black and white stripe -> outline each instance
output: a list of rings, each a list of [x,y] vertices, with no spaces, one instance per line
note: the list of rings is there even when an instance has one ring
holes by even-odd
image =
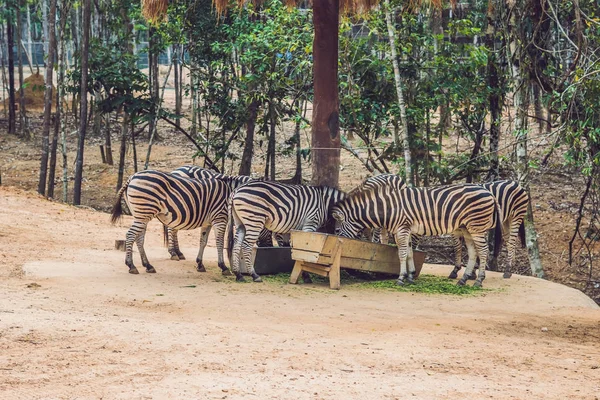
[[[472,273],[477,254],[483,266],[487,263],[488,251],[486,236],[487,231],[495,227],[497,233],[495,250],[499,252],[502,237],[499,210],[496,200],[489,191],[478,185],[465,184],[432,188],[405,188],[401,190],[389,185],[375,185],[371,190],[359,190],[332,208],[332,215],[336,220],[336,234],[348,237],[357,237],[363,229],[375,227],[382,228],[394,234],[401,264],[401,271],[397,282],[403,285],[405,277],[411,283],[415,269],[410,246],[410,234],[423,235],[434,235],[451,234],[465,239],[469,253],[469,264],[459,284],[464,285],[468,276]],[[485,278],[485,269],[481,268],[475,285],[480,286]],[[407,273],[407,260],[410,266]]]
[[[251,250],[262,229],[267,229],[275,233],[283,234],[288,233],[292,230],[315,231],[325,223],[331,207],[345,197],[344,193],[334,188],[284,184],[270,181],[255,181],[241,187],[234,193],[231,203],[231,216],[236,227],[235,238],[229,242],[229,248],[233,247],[232,260],[232,269],[238,280],[243,280],[240,270],[240,251],[243,251],[244,260],[254,281],[262,281],[251,264]]]
[[[121,200],[124,196],[132,215],[134,221],[126,236],[126,264],[129,268],[129,273],[138,274],[137,270],[133,263],[132,251],[133,241],[137,243],[143,265],[148,272],[156,272],[147,259],[143,246],[147,224],[156,217],[166,226],[176,231],[195,229],[199,227],[208,228],[214,226],[218,251],[218,264],[224,274],[229,272],[225,265],[223,255],[224,239],[227,223],[227,201],[230,197],[231,191],[231,185],[224,179],[210,179],[196,180],[158,171],[149,170],[135,173],[120,190],[111,217],[113,223],[117,221],[122,214],[122,207]],[[202,261],[203,252],[207,242],[207,234],[201,238],[199,252],[196,259],[198,271],[205,271]]]

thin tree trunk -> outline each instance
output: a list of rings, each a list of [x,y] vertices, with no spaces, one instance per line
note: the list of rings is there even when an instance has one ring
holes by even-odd
[[[121,126],[121,135],[119,159],[118,170],[118,176],[117,180],[116,191],[120,190],[123,184],[124,173],[125,165],[126,145],[127,141],[127,136],[129,124],[129,115],[123,110],[123,118]]]
[[[8,87],[5,68],[4,57],[4,53],[2,44],[4,43],[4,24],[0,24],[0,60],[1,78],[2,92],[3,106],[3,110],[4,118],[6,119],[8,115],[7,113],[8,109],[6,94],[6,88]]]
[[[155,115],[153,118],[154,122],[154,128],[150,137],[144,168],[146,171],[148,168],[150,159],[151,151],[155,137],[157,133],[157,125],[158,119]],[[163,85],[162,92],[161,92],[156,112],[160,112],[159,111],[162,106],[162,103],[164,96],[166,85],[172,69],[173,64],[170,64],[169,69],[166,75]]]
[[[333,187],[337,187],[339,179],[340,153],[339,116],[338,65],[339,9],[339,0],[321,0],[313,3],[314,40],[313,45],[314,97],[313,106],[311,155],[312,153],[312,184],[317,185],[325,185]]]
[[[180,79],[181,81],[180,60],[179,62],[180,54],[180,45],[175,43],[173,54],[174,76],[175,102],[176,126],[180,128],[180,119],[182,104],[181,91],[180,93],[181,84]]]
[[[49,18],[47,22],[49,26],[49,37],[50,45],[48,48],[48,52],[45,81],[44,112],[42,135],[42,151],[39,180],[38,185],[38,193],[45,196],[46,188],[49,148],[49,138],[51,119],[52,98],[53,86],[53,65],[56,37],[55,39],[56,0],[51,0]]]
[[[270,121],[270,134],[269,141],[270,155],[271,153],[270,160],[270,180],[274,181],[275,179],[276,171],[275,167],[276,163],[276,123],[275,106],[270,101],[269,105]]]
[[[18,64],[19,86],[19,125],[20,135],[26,138],[30,138],[29,127],[29,122],[26,113],[24,86],[23,65],[22,61],[23,55],[21,43],[22,43],[22,33],[21,12],[20,12],[22,0],[19,0],[18,5],[16,8],[17,30],[16,41]]]
[[[252,161],[254,149],[254,141],[255,127],[258,111],[258,107],[259,103],[256,101],[252,101],[248,107],[248,115],[246,123],[246,131],[245,144],[243,152],[239,171],[239,175],[250,175],[252,168]]]
[[[130,127],[132,142],[132,151],[133,159],[134,173],[138,173],[138,167],[137,150],[135,138],[136,134],[134,128],[134,123],[133,119],[130,119]]]
[[[514,95],[514,103],[516,111],[515,126],[515,137],[517,138],[516,153],[516,165],[519,183],[530,195],[529,182],[529,158],[527,144],[528,146],[528,113],[531,95],[530,92],[531,85],[523,65],[520,61],[525,58],[524,41],[525,35],[523,34],[519,16],[519,12],[516,9],[511,16],[511,27],[516,31],[512,32],[512,36],[509,48],[511,54],[513,78],[515,90]],[[529,259],[532,275],[542,278],[544,277],[544,273],[540,257],[537,239],[537,233],[534,224],[532,208],[530,200],[525,220],[525,236]]]
[[[31,29],[32,31],[31,16],[31,8],[29,4],[27,4],[27,28],[26,26],[27,34],[27,52],[29,55],[29,59],[30,69],[32,66],[32,56],[33,58],[32,40]]]
[[[488,87],[491,89],[488,96],[488,101],[490,113],[490,169],[486,181],[493,181],[499,179],[499,154],[498,156],[503,100],[504,96],[500,92],[500,76],[498,63],[495,49],[496,23],[499,19],[500,7],[498,0],[489,0],[487,12],[487,27],[484,39],[484,44],[488,50],[487,66],[486,67]]]
[[[113,165],[114,163],[112,153],[112,142],[111,137],[110,118],[110,114],[106,114],[106,121],[104,130],[105,138],[106,161],[107,165]]]
[[[406,182],[410,186],[414,185],[414,177],[412,168],[411,151],[408,124],[406,114],[406,109],[399,67],[395,41],[395,28],[393,24],[390,4],[389,0],[385,0],[384,2],[386,22],[388,32],[388,36],[391,50],[391,55],[395,81],[397,98],[400,112],[400,116],[402,127],[402,143],[404,150],[404,154]]]
[[[7,37],[8,67],[9,101],[8,107],[9,113],[9,134],[16,134],[16,124],[15,101],[14,69],[14,28],[12,19],[8,16],[7,21]]]
[[[48,12],[48,0],[42,0],[42,16],[43,38],[43,43],[44,53],[46,56],[49,52],[48,39],[49,41],[49,33]]]
[[[81,205],[81,190],[83,174],[84,148],[87,129],[87,114],[88,110],[87,93],[88,60],[89,50],[90,23],[91,15],[91,0],[84,0],[82,12],[83,13],[81,51],[81,79],[80,102],[80,114],[79,129],[78,146],[76,162],[74,189],[74,195],[73,204],[77,205]]]

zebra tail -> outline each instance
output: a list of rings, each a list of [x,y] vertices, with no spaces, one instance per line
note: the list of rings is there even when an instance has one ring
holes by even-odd
[[[122,204],[122,199],[123,195],[127,188],[131,179],[124,184],[117,194],[117,198],[114,205],[113,206],[111,214],[111,223],[114,224],[120,220],[123,213]]]
[[[166,225],[163,224],[163,242],[165,247],[168,247],[169,241],[168,233],[168,229]]]
[[[230,202],[228,215],[227,238],[227,255],[229,262],[230,265],[233,265],[232,255],[233,253],[234,238],[234,234],[233,213],[232,205]]]
[[[526,247],[525,230],[525,221],[523,220],[519,228],[519,236],[521,243],[522,248],[524,248]]]
[[[493,256],[496,260],[500,253],[502,247],[503,241],[503,237],[502,222],[501,218],[500,209],[497,203],[495,205],[496,223],[494,235],[494,249]]]

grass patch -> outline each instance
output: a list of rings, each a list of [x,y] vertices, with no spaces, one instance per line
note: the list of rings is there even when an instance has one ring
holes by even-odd
[[[386,279],[368,274],[361,274],[359,277],[348,274],[348,272],[343,270],[341,274],[341,281],[342,285],[359,287],[364,289],[422,293],[435,294],[458,295],[467,295],[485,292],[491,290],[483,288],[473,287],[470,280],[466,286],[456,286],[456,280],[451,280],[444,277],[426,274],[420,275],[413,285],[408,285],[400,286],[396,285],[396,279]],[[274,275],[266,275],[262,277],[265,282],[277,284],[288,284],[290,273],[281,273]],[[328,283],[328,279],[312,274],[310,275],[314,283]]]

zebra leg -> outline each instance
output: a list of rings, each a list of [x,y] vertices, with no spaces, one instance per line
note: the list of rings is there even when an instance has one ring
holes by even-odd
[[[260,229],[249,229],[246,226],[246,231],[244,239],[241,245],[241,251],[242,251],[247,271],[252,277],[254,282],[262,282],[261,277],[255,272],[254,267],[252,261],[252,250],[254,245],[257,241],[260,234]]]
[[[129,274],[139,274],[139,273],[133,262],[133,243],[136,242],[140,234],[145,231],[146,226],[147,222],[142,222],[136,220],[128,231],[126,235],[126,258],[125,262],[129,269]]]
[[[146,268],[146,272],[149,273],[156,273],[155,269],[149,262],[144,249],[144,242],[146,230],[146,226],[144,226],[143,230],[140,232],[136,239],[136,243],[138,247],[142,261],[142,265]]]
[[[468,254],[468,259],[467,266],[465,270],[461,279],[457,283],[457,285],[461,286],[465,285],[467,280],[473,272],[475,266],[477,255],[476,247],[474,243],[474,240],[470,234],[465,233],[463,237],[464,237],[467,248]]]
[[[227,220],[222,223],[215,223],[215,231],[216,241],[218,253],[218,265],[222,272],[222,275],[231,275],[231,273],[225,264],[223,252],[224,246],[226,229],[227,225]]]
[[[196,268],[198,272],[207,272],[203,264],[203,254],[208,241],[208,237],[212,227],[210,225],[206,227],[201,227],[201,233],[199,251],[196,260],[196,264],[197,264]],[[220,256],[222,259],[222,246],[221,248]]]
[[[511,221],[508,241],[507,246],[507,261],[504,273],[502,278],[509,279],[512,275],[512,269],[516,250],[516,246],[519,228],[522,221]]]
[[[372,231],[372,236],[371,241],[374,243],[381,243],[382,235],[382,229],[380,228],[373,228]]]
[[[237,226],[232,253],[232,266],[231,264],[233,274],[236,276],[236,281],[244,281],[243,277],[240,270],[240,260],[242,243],[245,238],[245,227],[241,224]]]
[[[455,253],[455,266],[453,270],[448,277],[450,279],[456,279],[458,276],[458,272],[462,267],[462,244],[459,236],[453,234],[452,237],[453,241],[453,245]]]
[[[185,260],[185,256],[181,252],[179,246],[177,233],[178,231],[172,228],[168,228],[169,247],[169,251],[172,260]]]
[[[410,230],[401,230],[396,233],[395,238],[398,250],[398,254],[400,262],[401,269],[400,274],[396,283],[398,285],[404,285],[404,279],[407,279],[409,283],[413,283],[413,273],[415,272],[409,274],[407,271],[407,267],[408,247],[410,243]]]
[[[485,266],[487,265],[487,261],[489,253],[489,249],[487,241],[487,234],[482,234],[480,235],[474,235],[472,239],[474,243],[475,248],[480,261],[479,274],[473,286],[478,287],[482,287],[483,281],[485,278]]]

